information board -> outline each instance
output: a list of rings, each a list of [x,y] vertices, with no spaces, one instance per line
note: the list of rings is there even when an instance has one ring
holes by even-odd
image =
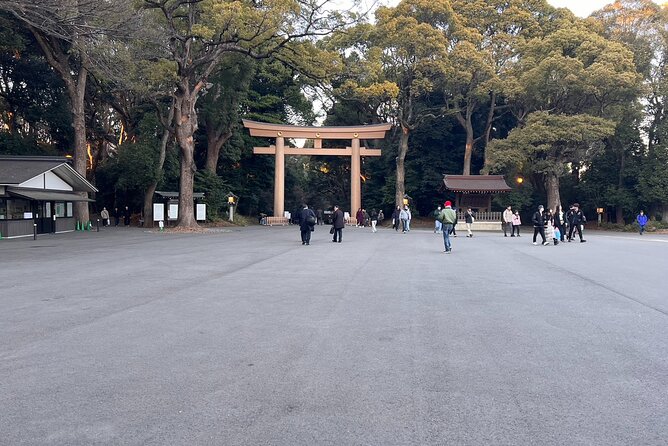
[[[165,217],[164,212],[164,204],[162,203],[154,203],[153,206],[153,221],[164,221]]]
[[[199,221],[205,221],[206,219],[206,204],[202,203],[197,203],[196,206],[196,220]]]

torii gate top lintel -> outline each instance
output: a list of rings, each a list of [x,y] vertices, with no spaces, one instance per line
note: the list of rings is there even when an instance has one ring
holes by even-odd
[[[264,123],[250,120],[243,120],[244,127],[249,129],[251,136],[264,137],[277,137],[307,139],[380,139],[384,138],[387,131],[391,128],[391,124],[381,124],[354,126],[326,127],[300,126]]]

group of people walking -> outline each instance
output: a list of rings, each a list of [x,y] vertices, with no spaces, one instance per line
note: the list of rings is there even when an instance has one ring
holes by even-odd
[[[533,244],[537,246],[537,238],[540,234],[543,245],[550,245],[549,239],[555,246],[561,242],[574,240],[574,235],[577,234],[581,243],[587,242],[583,236],[583,227],[586,222],[586,218],[578,203],[571,205],[567,212],[563,212],[562,206],[557,206],[553,212],[550,208],[546,211],[542,204],[538,207],[537,211],[533,214],[532,221],[534,229]],[[568,228],[568,235],[565,234]]]
[[[538,245],[538,236],[542,245],[558,244],[565,241],[570,242],[574,240],[576,235],[581,243],[587,242],[583,235],[584,225],[587,220],[578,203],[573,203],[566,212],[560,205],[552,210],[540,205],[531,217],[534,230],[532,245]],[[451,236],[457,237],[456,226],[458,222],[458,216],[450,201],[446,201],[443,207],[438,206],[432,215],[435,221],[434,232],[444,235],[444,252],[452,253]],[[303,245],[309,245],[314,227],[321,222],[319,216],[305,204],[299,215],[300,231]],[[502,212],[502,226],[504,237],[521,237],[520,230],[522,223],[519,211],[509,206]],[[397,232],[401,226],[402,233],[409,233],[412,216],[410,208],[406,205],[396,207],[392,214],[392,227]],[[356,226],[361,227],[371,226],[373,233],[377,232],[377,224],[383,220],[383,212],[374,210],[369,214],[361,207],[356,214]],[[332,242],[341,243],[343,230],[347,219],[339,206],[334,206],[330,233],[333,237]],[[475,212],[469,207],[464,215],[468,237],[473,237],[472,227],[475,220]],[[644,232],[649,218],[641,210],[636,219],[641,236]],[[129,222],[129,213],[126,205],[125,213],[120,214],[117,207],[114,212],[115,222],[118,226],[122,214],[127,226]],[[109,212],[104,208],[101,215],[105,225],[109,225]]]
[[[119,226],[121,219],[122,219],[125,226],[130,226],[130,219],[131,215],[128,206],[125,206],[124,211],[119,211],[118,207],[114,208],[113,214],[115,226]],[[103,209],[100,213],[100,217],[102,220],[103,226],[111,226],[111,221],[110,214],[106,207],[103,207]]]
[[[359,208],[356,214],[356,227],[364,227],[371,226],[373,233],[377,232],[377,225],[382,223],[384,219],[384,215],[382,210],[376,211],[375,209],[371,211],[371,215],[364,208]]]

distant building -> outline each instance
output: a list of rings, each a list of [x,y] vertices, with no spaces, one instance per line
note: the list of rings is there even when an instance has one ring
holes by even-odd
[[[88,197],[88,192],[97,192],[96,188],[70,166],[68,158],[33,156],[29,157],[13,156],[0,156],[0,233],[5,237],[32,236],[35,223],[38,234],[74,231],[76,225],[73,213],[73,203],[77,201],[94,201]]]

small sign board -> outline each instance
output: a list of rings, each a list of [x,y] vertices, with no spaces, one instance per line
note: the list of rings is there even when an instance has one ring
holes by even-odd
[[[177,220],[178,218],[178,204],[169,204],[169,210],[168,217],[169,215],[169,220]]]
[[[165,220],[165,216],[164,213],[165,209],[165,205],[162,203],[154,203],[153,206],[153,221],[161,221]]]
[[[197,203],[196,206],[196,220],[199,221],[205,221],[206,219],[206,204],[202,203]]]

